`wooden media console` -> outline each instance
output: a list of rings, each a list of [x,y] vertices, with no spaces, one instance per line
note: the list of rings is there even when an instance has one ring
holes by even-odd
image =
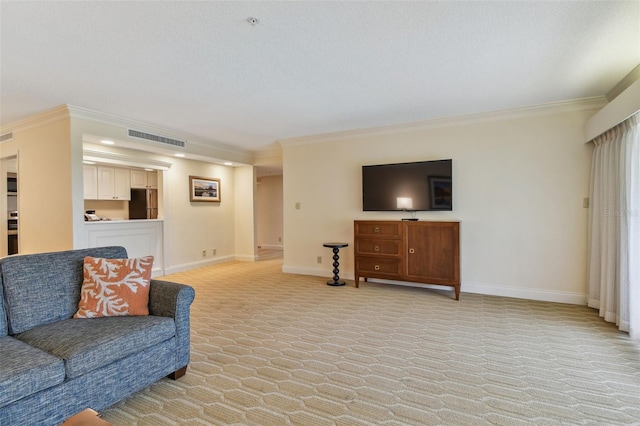
[[[355,286],[359,287],[360,276],[366,280],[372,278],[429,284],[453,287],[456,300],[459,300],[460,280],[459,222],[413,221],[365,221],[355,220],[354,226],[355,280]]]

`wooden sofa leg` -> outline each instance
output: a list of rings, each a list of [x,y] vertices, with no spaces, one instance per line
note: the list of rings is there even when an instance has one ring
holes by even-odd
[[[174,380],[176,380],[180,378],[185,375],[187,368],[187,366],[185,366],[181,368],[168,375],[168,377]]]

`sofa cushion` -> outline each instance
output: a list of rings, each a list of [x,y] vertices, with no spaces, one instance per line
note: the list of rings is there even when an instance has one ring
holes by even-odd
[[[124,259],[112,259],[98,258],[87,256],[84,260],[83,272],[84,276],[81,291],[79,306],[74,318],[94,318],[108,316],[148,315],[149,290],[154,256],[148,256],[140,258]]]
[[[81,285],[83,280],[83,264],[85,256],[112,258],[127,258],[127,253],[123,247],[99,247],[95,248],[48,253],[10,256],[0,259],[0,272],[4,289],[9,335],[22,333],[36,326],[70,318],[77,311]]]
[[[9,336],[0,337],[0,385],[0,407],[42,390],[52,387],[64,381],[65,375],[64,363],[61,359]]]
[[[108,317],[85,319],[69,319],[37,327],[16,336],[20,340],[65,360],[66,378],[71,379],[77,377],[173,337],[176,331],[174,320],[166,317],[150,316],[131,316],[129,317]]]

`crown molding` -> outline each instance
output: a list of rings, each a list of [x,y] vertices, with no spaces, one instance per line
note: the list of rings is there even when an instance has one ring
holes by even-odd
[[[577,111],[602,108],[607,102],[604,96],[593,97],[574,100],[563,101],[498,111],[427,120],[409,123],[361,129],[284,139],[277,141],[284,147],[318,143],[392,134],[422,131],[436,128],[449,127],[481,123],[548,115]]]
[[[282,150],[281,146],[276,146],[278,147],[274,147],[266,149],[257,150],[253,151],[254,155],[254,160],[273,158],[283,157],[282,156]]]
[[[71,116],[67,105],[60,105],[25,118],[5,125],[0,127],[0,134],[4,134],[10,132],[17,133],[32,128],[40,126],[57,121],[67,119]]]

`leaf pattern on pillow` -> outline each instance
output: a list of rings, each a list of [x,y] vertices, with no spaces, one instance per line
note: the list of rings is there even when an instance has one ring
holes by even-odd
[[[110,259],[87,257],[85,258],[83,270],[84,278],[81,291],[81,297],[78,310],[73,318],[92,318],[108,316],[148,315],[148,298],[151,272],[154,259],[153,255],[141,258],[127,259]]]

